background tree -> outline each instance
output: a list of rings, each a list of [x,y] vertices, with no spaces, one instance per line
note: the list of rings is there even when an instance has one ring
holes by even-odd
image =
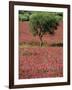
[[[43,44],[43,40],[42,39],[45,34],[48,33],[53,35],[55,30],[56,30],[60,20],[62,19],[62,15],[61,17],[58,13],[52,13],[40,12],[36,12],[32,14],[31,14],[29,18],[30,22],[31,31],[34,36],[38,35],[40,40],[40,46],[44,45]]]
[[[31,12],[30,11],[26,11],[20,10],[19,13],[19,21],[29,21],[29,17],[31,14]]]

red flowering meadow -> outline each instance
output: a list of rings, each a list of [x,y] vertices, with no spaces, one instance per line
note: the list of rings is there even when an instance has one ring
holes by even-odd
[[[19,30],[20,34],[19,35],[20,43],[22,43],[23,43],[23,45],[21,44],[20,44],[19,51],[19,78],[22,79],[36,78],[55,77],[62,77],[63,75],[63,47],[62,47],[54,46],[56,47],[49,46],[45,47],[35,46],[25,46],[24,47],[24,43],[33,42],[36,41],[34,42],[39,42],[39,39],[37,35],[36,37],[32,36],[32,35],[29,30],[30,29],[29,26],[29,22],[20,22],[19,25]],[[57,29],[56,32],[54,36],[49,35],[45,35],[43,38],[43,42],[44,41],[48,43],[55,43],[62,42],[63,40],[63,24],[62,21],[58,27],[58,31]]]
[[[19,29],[20,35],[19,33],[20,37],[19,35],[20,42],[33,42],[31,41],[39,42],[40,41],[38,36],[34,37],[30,31],[29,24],[29,22],[27,21],[23,22],[20,22],[19,25]],[[62,21],[55,32],[55,35],[52,35],[48,34],[43,36],[43,41],[48,43],[61,42],[63,41],[63,23]]]

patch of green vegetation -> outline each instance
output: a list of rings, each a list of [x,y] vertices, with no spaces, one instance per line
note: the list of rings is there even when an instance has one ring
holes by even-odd
[[[29,14],[19,14],[19,20],[22,21],[29,21]]]

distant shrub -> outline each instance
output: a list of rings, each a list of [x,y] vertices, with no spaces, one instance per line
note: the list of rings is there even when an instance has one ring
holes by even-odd
[[[22,21],[29,21],[29,14],[25,13],[27,14],[19,14],[19,20]]]
[[[29,11],[25,11],[21,10],[19,12],[19,21],[29,21],[29,19],[30,15],[34,12]]]
[[[57,13],[57,15],[61,16],[62,17],[63,17],[63,13]]]

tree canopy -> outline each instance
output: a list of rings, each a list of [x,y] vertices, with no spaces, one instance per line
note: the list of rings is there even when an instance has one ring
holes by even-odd
[[[42,12],[36,12],[38,13],[33,13],[30,17],[30,21],[31,31],[34,36],[38,35],[40,39],[41,43],[42,46],[43,41],[42,43],[42,38],[44,34],[49,33],[50,34],[54,34],[55,29],[56,30],[60,20],[61,20],[61,16],[56,13],[48,13],[44,12],[46,13]]]

